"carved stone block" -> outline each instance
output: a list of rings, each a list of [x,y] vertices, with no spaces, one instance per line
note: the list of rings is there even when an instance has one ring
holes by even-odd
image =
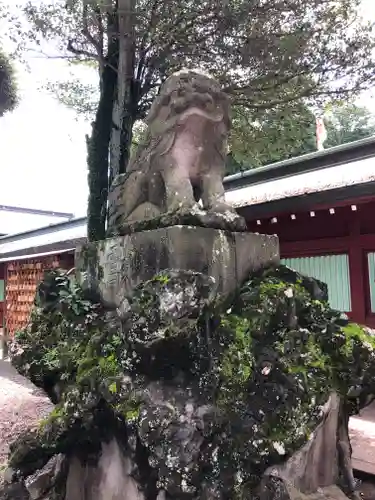
[[[215,229],[186,226],[174,226],[115,237],[100,242],[88,243],[76,249],[76,263],[77,279],[84,288],[99,292],[105,303],[119,308],[126,297],[130,295],[134,287],[141,282],[149,279],[165,269],[185,270],[203,273],[214,278],[214,294],[229,294],[252,272],[272,263],[277,263],[279,259],[278,237],[251,233],[235,233]]]

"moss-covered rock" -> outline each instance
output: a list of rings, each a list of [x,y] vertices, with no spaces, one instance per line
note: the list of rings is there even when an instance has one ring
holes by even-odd
[[[72,279],[59,270],[47,275],[40,287],[30,325],[18,334],[11,350],[12,361],[19,371],[49,392],[56,402],[56,408],[35,435],[15,444],[10,459],[11,465],[21,476],[30,474],[57,453],[80,456],[84,460],[97,457],[101,443],[115,437],[134,464],[134,476],[141,484],[148,477],[154,491],[164,489],[172,498],[195,499],[220,491],[221,498],[251,498],[266,468],[284,462],[307,441],[321,420],[323,408],[333,390],[354,408],[363,406],[375,391],[375,341],[363,328],[349,323],[339,312],[332,310],[324,299],[326,291],[319,283],[281,266],[268,269],[250,277],[226,303],[214,303],[210,294],[210,279],[198,273],[169,271],[137,286],[129,300],[128,310],[121,322],[113,311],[106,311],[103,305],[88,298]]]

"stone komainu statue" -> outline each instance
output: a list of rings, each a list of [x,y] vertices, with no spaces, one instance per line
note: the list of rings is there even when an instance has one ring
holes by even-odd
[[[108,230],[131,222],[154,218],[166,212],[187,211],[198,207],[197,202],[202,201],[203,209],[208,212],[236,214],[234,209],[225,203],[224,196],[223,180],[225,165],[227,141],[230,124],[228,99],[216,81],[205,75],[195,71],[184,70],[170,76],[163,85],[159,94],[153,103],[146,121],[148,126],[147,136],[130,162],[126,173],[116,176],[110,189],[109,198]]]

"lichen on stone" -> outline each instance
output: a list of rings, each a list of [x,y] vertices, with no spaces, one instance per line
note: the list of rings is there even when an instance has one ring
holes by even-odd
[[[178,210],[167,212],[152,218],[147,218],[144,220],[119,224],[112,228],[107,237],[119,236],[174,226],[178,225],[200,227],[223,230],[233,232],[243,232],[247,231],[246,224],[242,218],[234,217],[232,213],[224,213],[206,212],[198,208],[186,210]]]
[[[338,312],[331,309],[326,300],[326,290],[318,282],[306,278],[283,266],[266,269],[249,277],[238,289],[235,295],[219,302],[211,293],[211,279],[199,273],[168,270],[137,286],[129,298],[127,316],[120,318],[90,297],[71,279],[60,270],[47,274],[39,289],[30,324],[18,334],[11,350],[12,362],[20,372],[45,389],[57,406],[36,434],[24,438],[13,446],[10,461],[21,477],[31,474],[54,454],[60,453],[80,456],[82,461],[97,456],[101,443],[116,438],[135,465],[134,477],[141,482],[147,475],[155,490],[163,489],[171,498],[203,498],[208,489],[221,492],[225,498],[251,498],[267,468],[284,462],[307,441],[321,420],[323,407],[332,391],[337,392],[352,405],[352,411],[365,405],[375,390],[375,340],[364,328],[350,323]]]

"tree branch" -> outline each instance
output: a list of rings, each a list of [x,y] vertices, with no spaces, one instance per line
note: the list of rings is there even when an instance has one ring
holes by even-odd
[[[98,41],[101,53],[104,55],[104,30],[102,14],[99,7],[95,10],[95,19],[99,34],[99,41]]]
[[[267,103],[254,104],[244,99],[236,99],[236,104],[241,105],[250,109],[263,110],[271,108],[294,101],[309,97],[330,96],[338,96],[344,94],[352,94],[360,91],[365,89],[365,87],[359,86],[348,88],[343,88],[336,90],[327,90],[315,91],[319,86],[319,82],[317,84],[303,91],[298,94],[289,95],[284,98],[271,101]]]
[[[83,25],[82,33],[95,49],[97,54],[97,59],[99,63],[99,71],[102,72],[104,68],[104,59],[103,46],[99,41],[94,38],[90,32],[88,24],[88,3],[84,2],[82,14],[82,27]]]
[[[72,53],[79,56],[83,56],[88,58],[98,60],[98,56],[95,54],[88,51],[82,49],[78,49],[73,46],[73,42],[72,40],[68,40],[67,46],[67,50]]]
[[[96,50],[99,57],[103,56],[99,42],[91,35],[88,25],[88,4],[84,3],[82,15],[82,27],[83,25],[82,33],[87,39],[94,47]]]
[[[150,17],[147,29],[145,29],[144,34],[141,41],[139,53],[139,61],[137,67],[136,80],[141,81],[143,70],[145,63],[146,57],[149,50],[146,46],[146,42],[148,37],[152,32],[155,27],[156,23],[156,9],[159,4],[159,0],[153,0]]]

